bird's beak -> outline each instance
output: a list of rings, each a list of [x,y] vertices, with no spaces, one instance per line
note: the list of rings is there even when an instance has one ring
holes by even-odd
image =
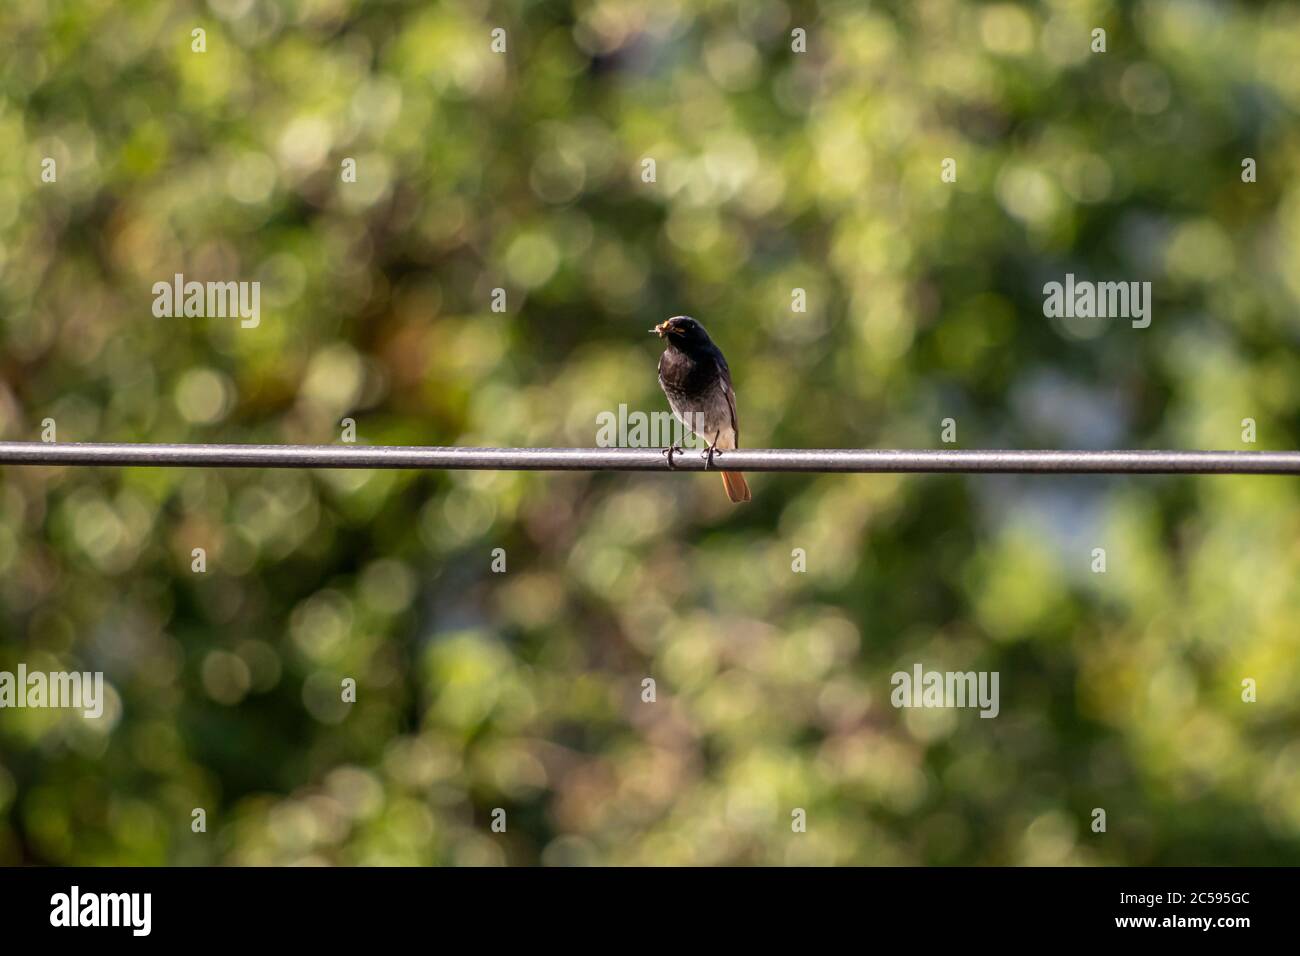
[[[667,323],[662,323],[647,331],[658,335],[661,339],[667,332]]]

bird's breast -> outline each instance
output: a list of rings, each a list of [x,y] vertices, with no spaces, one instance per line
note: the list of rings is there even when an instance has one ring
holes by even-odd
[[[661,357],[659,368],[659,381],[674,414],[689,429],[711,441],[732,430],[731,410],[716,362],[703,360],[670,350]],[[734,440],[729,444],[724,443],[724,447],[734,447]]]
[[[669,397],[687,399],[705,396],[718,388],[719,374],[715,363],[711,361],[706,362],[670,348],[662,354],[659,365],[659,379],[661,386]]]

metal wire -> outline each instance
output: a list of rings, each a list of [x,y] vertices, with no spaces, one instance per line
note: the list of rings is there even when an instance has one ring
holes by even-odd
[[[597,448],[505,448],[326,445],[238,445],[0,442],[0,465],[81,465],[163,467],[303,468],[667,472],[669,463],[661,449]],[[753,472],[858,473],[1175,474],[1300,474],[1300,451],[996,450],[738,449],[718,453],[713,468]],[[677,471],[702,471],[706,464],[698,450],[686,450],[673,456]]]

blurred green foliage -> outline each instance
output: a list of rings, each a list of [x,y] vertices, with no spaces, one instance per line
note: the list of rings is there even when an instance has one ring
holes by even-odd
[[[368,444],[592,445],[601,410],[662,410],[649,325],[679,312],[699,317],[727,353],[736,381],[746,446],[937,447],[942,418],[956,419],[959,447],[1296,447],[1300,390],[1300,7],[1293,3],[611,1],[522,3],[323,0],[23,0],[0,10],[0,437],[35,440],[50,417],[61,441],[337,442],[346,416]],[[0,473],[0,668],[102,669],[113,691],[103,720],[53,710],[0,712],[0,862],[108,864],[1300,863],[1300,511],[1293,479],[752,476],[754,503],[733,509],[713,476],[9,468]],[[1044,319],[1041,286],[1064,277],[1154,282],[1153,326]],[[914,665],[1001,673],[1001,716],[891,708],[889,677]],[[153,318],[151,286],[180,272],[190,280],[260,280],[263,321]],[[357,704],[338,701],[343,677],[358,681]],[[1242,444],[1241,419],[1257,420],[1259,444]],[[492,28],[507,29],[508,53],[490,51]],[[1241,182],[1242,158],[1258,160],[1258,183]],[[190,832],[194,807],[208,810],[208,833]],[[794,807],[807,809],[808,833],[790,832]],[[1090,832],[1094,807],[1107,809],[1108,833]],[[490,572],[492,548],[506,549],[507,573]],[[1107,549],[1107,574],[1091,573],[1094,547]],[[508,811],[508,832],[489,831],[495,807]],[[957,159],[957,183],[940,181],[943,158]],[[1107,53],[1089,51],[1095,27],[1107,29]],[[791,52],[793,28],[807,29],[807,53]],[[495,287],[508,290],[504,315],[488,308]],[[808,312],[791,312],[792,289],[807,290]],[[1246,677],[1259,681],[1258,703],[1241,702]]]

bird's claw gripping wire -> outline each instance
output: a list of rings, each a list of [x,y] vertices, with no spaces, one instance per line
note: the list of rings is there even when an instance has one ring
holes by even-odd
[[[675,453],[680,453],[685,450],[679,446],[669,446],[661,451],[661,454],[665,456],[667,460],[667,466],[671,471],[676,469],[673,457]]]
[[[721,452],[717,450],[714,444],[710,444],[701,454],[701,457],[705,459],[704,471],[708,471],[712,467],[715,456],[720,456]]]

